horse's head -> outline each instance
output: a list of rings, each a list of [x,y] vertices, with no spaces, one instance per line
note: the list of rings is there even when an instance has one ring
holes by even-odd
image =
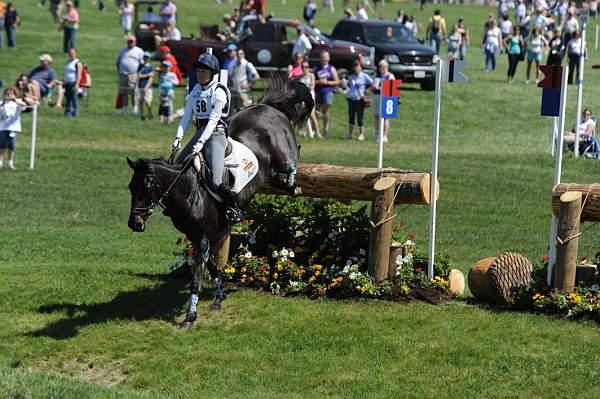
[[[127,158],[127,162],[134,172],[130,183],[129,184],[129,189],[131,193],[131,208],[128,223],[129,228],[136,232],[144,232],[146,219],[151,215],[160,199],[159,187],[153,169],[148,160],[143,158],[133,161]]]

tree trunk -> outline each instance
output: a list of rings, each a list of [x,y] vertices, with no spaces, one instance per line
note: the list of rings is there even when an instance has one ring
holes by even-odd
[[[391,230],[394,212],[393,206],[394,192],[396,182],[393,177],[383,177],[376,182],[372,189],[374,196],[371,211],[371,221],[376,226],[372,227],[369,243],[368,269],[371,276],[378,282],[385,280],[388,276],[389,260],[389,255],[391,240]]]
[[[583,194],[578,191],[568,191],[560,196],[561,205],[558,223],[557,246],[557,253],[554,283],[554,287],[564,292],[569,293],[573,292],[575,286],[575,282],[578,247],[578,238],[580,222],[579,216],[580,212]]]
[[[600,221],[600,184],[585,184],[563,183],[553,187],[552,198],[552,209],[554,214],[558,216],[561,204],[560,198],[563,193],[573,191],[580,192],[584,195],[582,197],[585,202],[583,211],[581,215],[580,222],[589,221]]]
[[[431,203],[430,192],[431,174],[406,170],[387,168],[378,169],[374,168],[337,166],[333,165],[298,163],[297,185],[301,190],[300,196],[311,197],[357,200],[373,200],[373,185],[382,177],[393,177],[396,182],[396,186],[401,185],[394,202],[406,204],[427,204]],[[258,193],[267,194],[287,194],[285,191],[271,187],[267,182]],[[439,187],[437,191],[439,196]]]

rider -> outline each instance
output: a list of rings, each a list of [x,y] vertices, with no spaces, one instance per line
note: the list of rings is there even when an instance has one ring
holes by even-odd
[[[200,55],[194,66],[198,83],[191,90],[186,100],[184,115],[178,127],[176,135],[172,145],[173,151],[181,148],[181,140],[191,121],[193,116],[196,121],[196,132],[194,136],[185,147],[178,158],[178,162],[182,162],[184,158],[191,153],[197,156],[203,149],[212,173],[212,187],[224,200],[226,207],[226,218],[231,224],[243,220],[243,214],[239,208],[234,194],[229,186],[223,182],[223,178],[225,151],[228,143],[227,139],[228,133],[228,119],[231,98],[228,88],[213,79],[220,69],[219,63],[216,57],[211,54],[205,53]]]

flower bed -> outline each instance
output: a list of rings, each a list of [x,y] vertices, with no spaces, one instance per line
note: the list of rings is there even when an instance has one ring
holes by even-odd
[[[403,230],[405,225],[401,222],[394,226],[393,240],[404,248],[404,254],[396,257],[396,275],[376,285],[367,272],[368,243],[370,230],[369,218],[366,213],[366,207],[355,209],[338,201],[312,200],[265,196],[256,198],[245,211],[247,220],[233,229],[249,234],[248,244],[236,252],[223,272],[225,280],[238,286],[266,290],[279,295],[302,295],[314,298],[322,297],[337,298],[364,298],[403,301],[419,298],[436,303],[449,297],[447,278],[451,269],[447,256],[437,255],[435,269],[436,278],[429,282],[427,278],[427,255],[417,249],[413,235]],[[194,254],[190,245],[183,240],[178,243],[177,261],[172,267],[184,266]]]

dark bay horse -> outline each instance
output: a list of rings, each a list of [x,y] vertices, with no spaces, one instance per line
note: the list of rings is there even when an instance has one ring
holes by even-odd
[[[192,275],[190,301],[188,311],[181,327],[190,327],[197,318],[197,304],[206,265],[218,291],[211,307],[217,310],[225,296],[215,259],[215,250],[220,248],[229,233],[229,226],[226,220],[224,205],[216,201],[206,189],[209,184],[192,168],[179,164],[172,164],[163,159],[140,159],[133,161],[128,158],[128,163],[134,172],[129,187],[131,194],[131,208],[128,225],[134,231],[143,233],[146,221],[158,203],[165,208],[165,214],[170,217],[175,228],[186,235],[196,250],[195,260],[197,265]],[[268,179],[272,184],[283,185],[293,194],[295,187],[295,176],[298,157],[298,148],[294,133],[294,125],[300,126],[306,122],[314,106],[314,102],[307,87],[299,81],[289,81],[275,78],[269,80],[265,96],[258,103],[239,112],[232,118],[229,130],[231,137],[249,147],[257,157],[259,164],[258,174],[236,195],[239,206],[244,207]],[[287,175],[286,181],[280,180],[283,174]]]

